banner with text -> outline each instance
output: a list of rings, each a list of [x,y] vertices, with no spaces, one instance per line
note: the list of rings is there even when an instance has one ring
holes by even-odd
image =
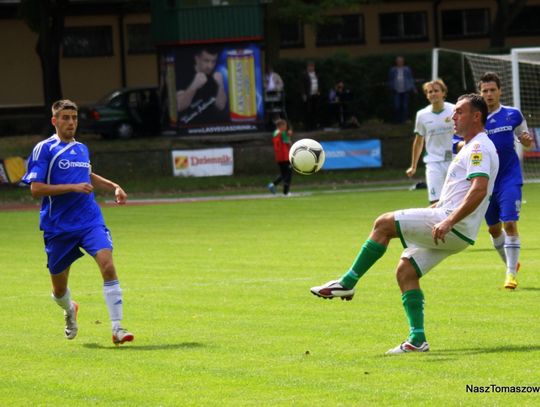
[[[173,150],[172,154],[173,172],[174,176],[180,176],[187,177],[192,176],[196,177],[215,176],[225,176],[233,174],[233,148],[220,148],[218,149],[184,150]]]
[[[344,141],[335,141],[321,142],[325,152],[326,158],[322,170],[344,169],[365,168],[378,168],[382,167],[381,143],[379,139],[372,139],[368,140]]]
[[[162,104],[165,109],[164,127],[172,130],[176,129],[179,134],[212,134],[260,131],[264,125],[263,84],[260,45],[253,43],[236,43],[230,44],[183,46],[162,49],[160,63],[160,89]]]

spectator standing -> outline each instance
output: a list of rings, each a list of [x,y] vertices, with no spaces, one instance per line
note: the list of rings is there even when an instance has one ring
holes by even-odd
[[[317,126],[317,119],[319,112],[320,90],[320,84],[318,76],[315,69],[315,62],[309,61],[306,65],[306,70],[303,76],[302,86],[303,84],[302,93],[302,97],[304,104],[304,109],[305,117],[304,121],[305,129],[308,131],[314,130]]]
[[[401,56],[396,57],[396,65],[390,68],[388,75],[388,85],[392,94],[394,113],[394,121],[399,124],[405,122],[409,116],[409,99],[411,91],[417,93],[411,68],[407,66],[406,67],[404,58]]]
[[[284,84],[282,79],[280,75],[274,71],[272,66],[268,66],[264,78],[264,88],[266,92],[282,92],[284,88]]]

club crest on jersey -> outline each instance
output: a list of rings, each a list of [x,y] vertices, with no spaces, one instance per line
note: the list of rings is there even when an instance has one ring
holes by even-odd
[[[444,121],[447,123],[451,122],[452,121],[451,116],[447,116],[449,117],[446,117]]]
[[[482,153],[479,152],[471,154],[471,161],[472,165],[477,166],[481,164],[482,160]]]

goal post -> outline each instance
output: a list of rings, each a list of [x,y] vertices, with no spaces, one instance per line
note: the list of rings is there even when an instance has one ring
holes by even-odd
[[[535,139],[535,144],[532,149],[524,151],[520,143],[516,143],[516,150],[522,163],[525,182],[540,182],[540,47],[531,48],[512,48],[508,54],[483,54],[435,47],[432,51],[432,79],[441,77],[446,82],[448,77],[452,84],[449,88],[449,97],[452,90],[454,95],[471,92],[477,92],[476,85],[482,75],[488,71],[496,72],[501,79],[502,87],[501,104],[515,107],[521,110],[529,128],[530,133]],[[451,89],[455,86],[459,89]]]

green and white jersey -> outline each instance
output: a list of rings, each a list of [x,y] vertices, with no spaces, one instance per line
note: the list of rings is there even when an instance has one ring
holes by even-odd
[[[442,111],[434,113],[431,104],[417,112],[414,133],[424,137],[426,153],[423,158],[425,163],[433,162],[448,161],[452,160],[452,138],[454,133],[452,116],[454,111],[454,104],[444,102],[444,106]]]
[[[489,179],[487,195],[474,211],[454,226],[454,230],[465,240],[474,243],[488,206],[499,167],[499,160],[495,146],[486,133],[480,132],[464,146],[451,162],[437,207],[445,209],[449,214],[461,205],[470,188],[472,179],[476,177],[485,177]]]

